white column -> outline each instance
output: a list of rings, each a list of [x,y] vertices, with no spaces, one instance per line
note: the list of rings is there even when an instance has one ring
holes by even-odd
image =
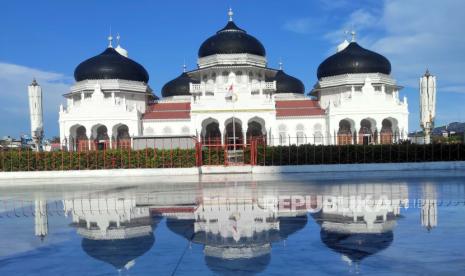
[[[111,150],[112,148],[112,144],[113,140],[112,142],[113,138],[112,140],[113,136],[112,138],[113,135],[112,130],[114,129],[110,128],[107,127],[107,134],[109,137],[109,145]]]
[[[86,133],[88,140],[88,150],[92,149],[91,148],[92,138],[92,128],[90,127],[86,127]]]
[[[221,135],[221,144],[224,145],[225,143],[225,132],[226,134],[225,126],[223,122],[219,122],[219,128]]]
[[[360,143],[359,138],[360,125],[360,121],[353,121],[355,122],[354,125],[354,130],[352,132],[352,137],[354,133],[353,133],[355,130],[355,137],[356,143],[354,144],[358,144]],[[352,138],[353,140],[353,137]]]

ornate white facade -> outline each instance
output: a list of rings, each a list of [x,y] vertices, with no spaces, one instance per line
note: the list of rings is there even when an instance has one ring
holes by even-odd
[[[230,19],[226,27],[204,42],[200,48],[197,69],[183,73],[163,87],[161,100],[154,96],[149,85],[145,69],[127,57],[127,51],[118,46],[114,50],[110,42],[108,49],[100,55],[83,62],[75,71],[76,82],[65,96],[67,107],[60,107],[60,137],[62,144],[70,149],[109,146],[133,145],[136,139],[155,139],[161,137],[191,137],[205,143],[237,144],[248,143],[250,137],[263,137],[269,145],[314,143],[319,144],[356,144],[392,143],[408,137],[408,107],[406,98],[399,99],[400,87],[390,75],[390,62],[380,55],[362,48],[355,42],[345,42],[338,46],[338,52],[320,65],[318,80],[311,92],[307,96],[301,81],[287,74],[281,69],[267,68],[266,52],[260,42],[235,25],[229,12]],[[348,57],[357,56],[360,52],[360,60],[349,60]],[[343,66],[343,70],[331,70]]]

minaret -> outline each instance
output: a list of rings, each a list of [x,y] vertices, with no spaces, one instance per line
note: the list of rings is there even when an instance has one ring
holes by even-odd
[[[30,112],[31,132],[31,136],[36,146],[36,151],[40,151],[42,142],[43,134],[43,118],[42,95],[42,91],[40,86],[35,79],[28,87],[29,106]]]
[[[436,98],[436,77],[430,74],[431,73],[427,70],[425,74],[421,77],[420,82],[420,125],[424,131],[425,139],[425,144],[431,143],[431,132],[434,127],[435,112]]]
[[[437,213],[436,187],[433,184],[427,183],[422,187],[423,193],[423,198],[421,202],[422,203],[421,210],[421,222],[422,226],[426,228],[429,232],[435,227],[436,227],[438,222]]]
[[[46,200],[40,199],[36,199],[35,202],[35,235],[41,239],[43,242],[44,238],[48,235],[48,222],[47,205]]]

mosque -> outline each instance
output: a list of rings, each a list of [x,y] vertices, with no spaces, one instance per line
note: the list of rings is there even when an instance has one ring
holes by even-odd
[[[402,88],[391,75],[391,65],[388,59],[359,45],[353,33],[351,42],[345,41],[337,47],[337,52],[326,59],[318,67],[316,85],[308,92],[301,80],[286,73],[281,63],[277,69],[268,67],[265,48],[260,41],[236,25],[230,9],[226,25],[202,43],[198,51],[197,69],[190,70],[184,69],[180,75],[164,85],[159,99],[148,84],[149,75],[142,65],[129,58],[128,52],[119,45],[113,48],[111,35],[108,46],[102,53],[79,64],[74,73],[75,83],[65,95],[66,106],[61,105],[59,112],[60,139],[63,146],[70,150],[106,147],[112,148],[125,147],[141,148],[141,144],[154,145],[157,139],[169,137],[183,138],[210,144],[246,144],[253,138],[262,138],[268,145],[308,144],[389,144],[408,137],[408,106],[406,98],[400,99],[399,92]]]

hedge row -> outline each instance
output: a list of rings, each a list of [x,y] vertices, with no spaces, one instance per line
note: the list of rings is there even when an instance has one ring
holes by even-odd
[[[90,170],[120,168],[179,168],[192,167],[196,166],[195,149],[189,149],[157,150],[150,149],[145,150],[113,150],[103,151],[69,152],[64,151],[52,152],[33,152],[29,150],[17,151],[6,151],[0,152],[0,171],[39,171],[62,170],[81,170],[88,169]]]
[[[393,144],[391,145],[355,145],[331,146],[299,145],[266,147],[262,146],[258,147],[257,165],[293,165],[316,164],[338,164],[361,163],[382,163],[405,162],[420,162],[443,161],[461,161],[465,160],[465,144],[434,144],[428,145],[406,144]]]
[[[427,145],[405,144],[394,144],[392,145],[356,145],[334,146],[297,145],[285,146],[257,146],[257,165],[289,165],[322,164],[377,163],[408,162],[451,161],[465,161],[465,144],[437,144]],[[33,171],[102,169],[125,168],[183,168],[196,166],[196,149],[188,149],[158,150],[149,149],[145,150],[119,150],[76,152],[44,152],[38,153],[30,151],[0,151],[0,171]],[[202,165],[224,165],[226,161],[224,148],[219,147],[203,147],[202,152]],[[250,164],[251,156],[250,148],[246,148],[243,153],[243,161]]]

